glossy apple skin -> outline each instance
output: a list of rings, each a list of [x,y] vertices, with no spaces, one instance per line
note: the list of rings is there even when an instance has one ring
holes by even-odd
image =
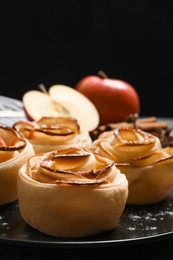
[[[107,78],[101,78],[98,76],[87,76],[83,78],[76,84],[75,89],[84,94],[87,98],[91,100],[96,107],[100,116],[100,125],[119,122],[126,120],[129,115],[134,114],[140,114],[140,101],[139,96],[137,92],[134,87],[127,82],[119,79]]]

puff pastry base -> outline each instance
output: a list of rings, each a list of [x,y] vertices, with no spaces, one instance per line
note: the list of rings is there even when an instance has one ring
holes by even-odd
[[[43,183],[36,181],[26,174],[26,165],[23,165],[19,172],[18,181],[18,188],[20,211],[23,218],[28,224],[39,231],[51,236],[68,238],[73,237],[75,238],[98,234],[98,233],[115,228],[123,212],[128,194],[128,183],[124,174],[121,174],[119,170],[115,168],[116,174],[116,178],[112,183],[99,185],[71,185],[65,184],[59,185],[55,184]]]
[[[17,192],[17,181],[18,171],[21,166],[27,161],[28,157],[34,154],[34,151],[32,146],[28,141],[27,144],[23,151],[16,156],[2,163],[0,163],[0,205],[4,205],[14,201],[17,200],[18,197]]]

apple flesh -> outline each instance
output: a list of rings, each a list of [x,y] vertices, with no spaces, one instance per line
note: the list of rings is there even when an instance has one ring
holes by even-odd
[[[31,121],[38,120],[42,117],[45,116],[67,116],[67,113],[63,113],[61,108],[49,95],[36,90],[32,90],[27,92],[23,95],[23,96],[22,100],[25,114],[26,114],[27,119]]]
[[[98,76],[90,75],[92,76],[87,76],[83,78],[76,84],[75,89],[87,97],[94,104],[97,109],[99,113],[100,119],[100,126],[109,123],[115,123],[125,121],[129,115],[134,114],[139,114],[140,110],[140,100],[137,92],[133,86],[127,82],[120,79],[108,78],[102,78]]]
[[[64,106],[70,113],[71,117],[75,118],[78,120],[79,124],[90,131],[94,130],[99,124],[100,118],[99,119],[99,114],[95,106],[86,96],[74,89],[68,86],[62,85],[54,85],[49,88],[49,95],[58,103]]]

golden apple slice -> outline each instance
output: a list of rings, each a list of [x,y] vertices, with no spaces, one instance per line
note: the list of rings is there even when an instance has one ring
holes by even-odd
[[[70,113],[71,117],[72,117],[78,120],[79,124],[90,131],[95,129],[98,126],[99,122],[99,115],[97,110],[94,104],[87,98],[82,94],[76,90],[68,86],[62,85],[54,85],[49,88],[49,95],[60,104],[60,105],[65,107]]]

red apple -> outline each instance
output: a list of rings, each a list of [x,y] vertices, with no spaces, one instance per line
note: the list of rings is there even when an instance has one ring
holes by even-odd
[[[137,92],[133,86],[124,80],[112,78],[107,78],[103,72],[99,72],[102,77],[93,75],[87,76],[83,78],[76,84],[75,89],[87,97],[94,104],[97,109],[99,113],[100,119],[100,125],[108,123],[113,123],[120,122],[126,120],[129,115],[134,114],[139,114],[140,110],[140,100]]]

